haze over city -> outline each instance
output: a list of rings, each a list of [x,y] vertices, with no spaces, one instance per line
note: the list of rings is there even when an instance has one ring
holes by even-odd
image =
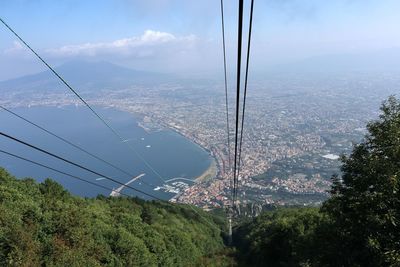
[[[219,1],[210,0],[202,1],[183,1],[161,0],[139,1],[64,1],[8,1],[2,1],[0,14],[3,19],[12,26],[37,50],[55,66],[78,58],[93,61],[102,60],[139,70],[147,70],[193,76],[221,77],[222,73],[221,34]],[[360,70],[376,71],[399,70],[400,52],[399,16],[400,2],[393,0],[374,1],[346,0],[327,1],[309,0],[275,0],[271,1],[256,1],[255,6],[251,69],[255,75],[273,71],[327,71]],[[43,67],[4,27],[0,32],[0,81],[42,71]],[[225,5],[228,69],[229,73],[234,72],[237,27],[236,23],[237,17],[236,2],[228,0]],[[245,15],[249,11],[246,4]]]

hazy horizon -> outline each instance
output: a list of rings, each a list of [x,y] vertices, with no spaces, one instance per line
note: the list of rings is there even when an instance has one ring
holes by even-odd
[[[110,3],[106,1],[87,2],[75,1],[59,1],[55,2],[44,0],[33,3],[29,1],[3,1],[0,5],[0,16],[53,65],[58,65],[78,58],[93,61],[105,61],[139,70],[184,74],[199,74],[222,73],[220,10],[219,1],[177,1],[169,0],[133,1],[123,0]],[[376,59],[380,60],[380,65],[387,65],[388,69],[399,69],[400,47],[400,40],[396,26],[400,24],[400,19],[397,15],[400,3],[392,0],[378,1],[341,0],[330,2],[289,0],[281,1],[256,1],[254,17],[251,64],[251,70],[259,72],[280,66],[296,64],[325,57],[325,63],[335,65],[336,55],[341,55],[341,62],[338,67],[350,64],[350,68],[358,68],[354,64],[361,56],[364,60],[358,65],[375,65]],[[0,32],[0,81],[38,72],[44,69],[38,60],[3,26]],[[229,69],[233,72],[235,65],[237,3],[233,1],[225,1],[226,31]],[[248,6],[244,13],[248,16]]]

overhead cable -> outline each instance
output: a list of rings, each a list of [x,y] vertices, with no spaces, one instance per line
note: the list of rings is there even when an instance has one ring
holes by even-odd
[[[224,75],[224,80],[225,96],[225,100],[226,120],[227,140],[228,163],[229,169],[230,171],[231,169],[231,158],[230,149],[231,151],[230,142],[230,137],[229,116],[229,110],[228,95],[227,74],[226,54],[225,33],[224,12],[223,0],[220,1],[221,13],[221,19],[222,35],[223,51],[223,55]]]
[[[106,164],[130,177],[136,176],[132,174],[105,160],[97,156],[83,148],[60,136],[48,130],[41,126],[22,116],[8,109],[1,105],[0,104],[0,108],[11,114],[16,117],[17,117],[26,122],[41,130],[54,137],[71,146],[79,150],[96,159]],[[142,181],[143,183],[153,188],[154,187],[143,180]]]
[[[237,50],[237,71],[236,76],[237,74],[236,89],[236,109],[235,132],[235,141],[234,164],[234,169],[233,167],[234,177],[233,200],[233,205],[235,205],[236,198],[237,192],[238,181],[237,172],[238,148],[238,137],[239,121],[240,99],[240,92],[241,72],[241,68],[242,46],[242,41],[243,19],[243,0],[239,0],[238,24],[238,38],[237,43],[238,41]]]
[[[248,78],[249,68],[250,54],[251,40],[252,28],[253,14],[254,0],[251,0],[250,15],[249,27],[248,36],[247,50],[246,63],[245,77],[244,86],[244,92],[242,110],[241,128],[240,135],[239,153],[238,160],[238,167],[237,176],[241,175],[240,174],[240,170],[242,165],[241,158],[242,150],[243,134],[244,130],[245,112],[246,104],[247,90]]]
[[[73,178],[81,181],[95,186],[106,190],[112,192],[115,190],[99,184],[98,184],[82,178],[78,176],[62,171],[58,169],[53,168],[47,165],[42,164],[36,161],[31,160],[21,156],[5,151],[0,149],[0,152],[7,155],[33,164],[44,168]],[[119,193],[128,197],[130,197],[130,196],[124,193],[120,192]]]
[[[124,142],[124,138],[101,116],[85,101],[81,95],[79,95],[77,91],[73,89],[71,85],[53,68],[25,41],[0,17],[0,22],[18,38],[37,58],[57,77],[70,91],[74,93],[83,104],[106,126],[121,142]],[[147,161],[147,160],[142,157],[131,145],[127,144],[127,146],[155,175],[165,184],[165,180]]]
[[[124,184],[115,179],[88,168],[65,158],[60,156],[41,148],[12,136],[7,134],[3,132],[0,132],[0,136],[1,135],[9,139],[26,146],[43,153],[74,166],[101,177],[114,182],[123,186],[131,189],[135,191],[143,194],[152,198],[163,201],[163,200],[157,197],[143,191],[139,189],[133,187],[129,185]]]

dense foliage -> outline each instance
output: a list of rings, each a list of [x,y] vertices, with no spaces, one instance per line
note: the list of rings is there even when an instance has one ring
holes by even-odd
[[[325,261],[334,262],[339,265],[376,266],[400,265],[400,196],[399,192],[400,178],[400,102],[391,96],[382,106],[379,120],[369,123],[367,127],[368,131],[365,141],[355,146],[351,155],[342,159],[343,164],[342,168],[343,174],[342,178],[335,177],[331,193],[331,198],[324,204],[322,211],[330,215],[333,219],[334,241],[336,245],[334,255],[328,255]]]
[[[312,248],[316,242],[314,234],[317,228],[321,223],[323,217],[316,208],[312,209],[300,208],[284,208],[274,211],[266,212],[249,222],[243,224],[236,229],[234,237],[235,244],[240,252],[239,257],[240,265],[251,266],[299,266],[303,263],[307,263],[309,258],[313,258],[314,251]]]
[[[91,199],[86,199],[74,196],[67,192],[57,183],[51,180],[38,184],[32,179],[17,180],[0,168],[0,266],[129,266],[192,266],[202,264],[207,256],[224,248],[218,225],[213,222],[213,217],[197,208],[195,213],[191,207],[184,205],[175,205],[164,202],[147,202],[133,198],[108,198],[101,196]]]
[[[382,106],[379,119],[368,124],[368,133],[363,142],[355,146],[349,157],[342,156],[342,177],[334,176],[330,199],[325,202],[320,210],[316,209],[283,209],[263,214],[252,221],[240,225],[235,232],[236,244],[239,250],[240,259],[242,264],[248,266],[400,266],[400,197],[399,193],[400,175],[400,101],[391,96]]]

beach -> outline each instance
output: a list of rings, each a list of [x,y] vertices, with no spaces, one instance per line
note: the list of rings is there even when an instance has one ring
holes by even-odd
[[[196,183],[200,183],[208,181],[215,178],[217,174],[218,169],[217,166],[215,159],[213,159],[210,165],[206,171],[204,172],[199,176],[195,178]]]

